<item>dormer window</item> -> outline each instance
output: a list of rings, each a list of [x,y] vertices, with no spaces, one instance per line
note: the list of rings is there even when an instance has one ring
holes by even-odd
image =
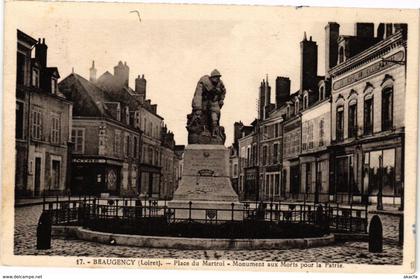
[[[286,116],[289,117],[290,117],[290,105],[287,105],[286,110]]]
[[[40,78],[39,73],[39,69],[34,67],[32,70],[32,80],[31,85],[38,88],[39,86],[39,82]]]
[[[344,47],[342,46],[339,48],[338,61],[340,63],[344,62],[345,59],[344,54]]]
[[[298,114],[299,110],[299,102],[298,98],[295,102],[295,114]]]
[[[55,78],[51,78],[51,92],[52,94],[56,94],[57,92],[57,79]]]
[[[130,114],[129,109],[127,106],[125,109],[125,120],[127,125],[131,124],[130,123]]]
[[[308,95],[306,95],[308,94],[304,95],[303,100],[303,109],[306,109],[308,106]]]
[[[324,100],[325,98],[325,91],[324,86],[320,86],[319,91],[319,100]]]

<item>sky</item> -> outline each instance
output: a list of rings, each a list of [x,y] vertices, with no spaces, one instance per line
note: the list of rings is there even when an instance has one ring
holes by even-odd
[[[186,115],[191,112],[191,102],[197,82],[202,75],[209,74],[215,67],[220,71],[227,91],[221,114],[221,125],[225,127],[227,137],[226,146],[233,142],[233,123],[240,120],[245,124],[249,124],[257,115],[257,101],[259,84],[267,76],[272,88],[271,99],[275,101],[275,76],[286,76],[291,78],[292,93],[298,89],[299,81],[300,49],[299,43],[302,39],[305,31],[318,45],[318,75],[324,75],[324,28],[328,21],[335,21],[340,23],[340,34],[354,35],[354,21],[375,21],[374,17],[367,17],[360,13],[350,11],[351,18],[342,16],[337,10],[316,10],[287,8],[211,6],[200,9],[192,5],[158,5],[145,6],[138,4],[104,4],[100,5],[87,3],[76,5],[65,3],[37,3],[36,6],[24,5],[19,11],[24,15],[15,20],[17,28],[35,38],[45,38],[48,48],[48,65],[58,67],[62,80],[71,73],[73,68],[76,73],[88,79],[90,65],[94,59],[99,76],[106,71],[113,73],[113,67],[120,61],[126,61],[130,69],[129,85],[134,88],[135,76],[144,74],[147,81],[147,97],[158,105],[158,114],[162,116],[169,130],[174,131],[176,144],[187,144]],[[133,10],[139,10],[141,21],[137,15]]]

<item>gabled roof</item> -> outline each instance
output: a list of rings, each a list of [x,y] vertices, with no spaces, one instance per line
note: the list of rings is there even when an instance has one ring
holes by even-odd
[[[79,75],[74,73],[72,73],[59,83],[58,86],[61,92],[73,101],[73,116],[105,116],[112,117],[107,111],[105,107],[104,103],[113,101],[105,92],[95,85]]]

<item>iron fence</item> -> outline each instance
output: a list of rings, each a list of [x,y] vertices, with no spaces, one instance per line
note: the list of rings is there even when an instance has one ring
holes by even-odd
[[[254,203],[244,202],[240,208],[234,204],[229,208],[200,208],[197,203],[191,202],[185,207],[168,207],[165,201],[130,199],[109,199],[93,197],[81,197],[74,199],[57,199],[43,204],[43,211],[48,213],[54,225],[86,225],[95,220],[117,220],[133,224],[140,221],[146,222],[155,218],[167,223],[188,222],[220,223],[228,221],[247,220],[258,220],[277,223],[293,223],[316,224],[321,223],[319,215],[321,211],[323,217],[322,222],[333,231],[341,232],[366,233],[368,221],[368,209],[367,205],[362,206],[346,205],[335,203],[306,203],[277,201]]]

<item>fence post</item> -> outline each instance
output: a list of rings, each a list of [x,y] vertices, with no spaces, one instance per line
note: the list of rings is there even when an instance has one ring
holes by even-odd
[[[352,222],[353,208],[353,203],[351,200],[350,209],[350,218],[349,223],[350,221],[349,227],[350,225],[350,233],[352,230]]]
[[[383,232],[382,223],[378,215],[374,215],[370,223],[369,230],[369,252],[377,253],[381,253],[383,250]]]
[[[191,200],[190,202],[189,200],[189,221],[190,223],[192,219],[191,218],[192,204]]]
[[[273,203],[271,200],[270,205],[270,221],[272,221],[272,213],[273,207]]]
[[[234,221],[234,204],[232,201],[231,206],[231,220]]]

